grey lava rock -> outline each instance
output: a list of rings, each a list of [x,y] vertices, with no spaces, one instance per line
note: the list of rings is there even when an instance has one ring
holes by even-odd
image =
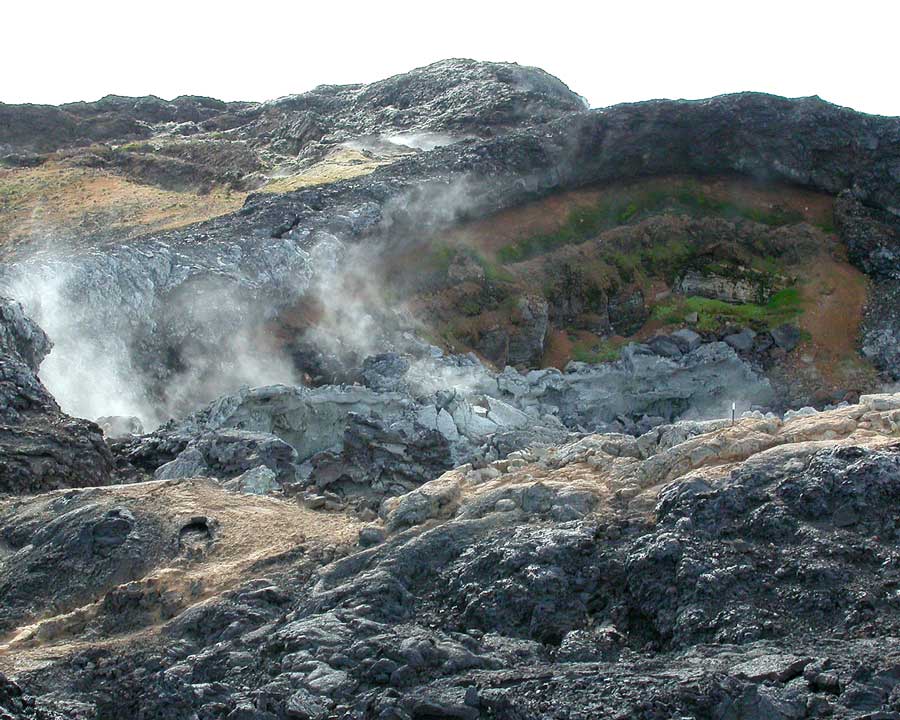
[[[58,488],[108,484],[113,481],[114,460],[98,426],[88,421],[72,418],[64,414],[37,376],[39,365],[51,348],[51,343],[45,333],[25,315],[20,304],[5,298],[0,298],[0,493],[18,494]]]
[[[747,278],[733,278],[695,271],[688,271],[681,279],[678,285],[679,292],[686,296],[699,296],[731,303],[751,303],[766,299],[765,294],[760,285]]]
[[[363,547],[368,547],[382,543],[386,537],[386,531],[382,528],[371,526],[366,526],[368,527],[361,528],[359,534],[359,544]]]
[[[243,487],[244,483],[249,487],[259,487],[258,483],[271,476],[267,481],[280,485],[295,481],[297,455],[295,450],[282,439],[272,434],[233,429],[219,429],[200,434],[189,442],[183,451],[173,460],[157,468],[155,475],[156,479],[174,479],[204,476],[224,480],[237,480],[236,487]],[[263,475],[246,476],[247,472],[265,467],[269,472]]]
[[[375,390],[395,390],[402,389],[400,383],[410,367],[409,361],[396,353],[386,353],[365,358],[361,373],[363,382],[366,386]]]
[[[885,278],[900,279],[900,218],[893,214],[884,210],[867,206],[857,198],[848,189],[840,193],[835,202],[834,214],[836,228],[841,237],[847,245],[851,261],[867,274],[877,278]]]
[[[788,324],[784,324],[773,329],[770,333],[774,342],[778,347],[787,352],[793,351],[800,342],[802,337],[799,329],[795,326]]]
[[[684,354],[683,345],[673,338],[664,336],[655,336],[647,341],[646,344],[653,352],[661,356],[676,359],[680,358]]]
[[[76,330],[101,353],[128,348],[139,384],[160,400],[197,352],[213,358],[194,378],[207,404],[145,435],[114,440],[115,459],[96,425],[64,416],[36,375],[50,341],[14,302],[0,301],[0,492],[14,495],[0,502],[0,626],[16,677],[0,676],[0,715],[14,718],[196,720],[504,718],[890,718],[900,713],[900,534],[900,451],[896,399],[876,396],[842,415],[822,415],[820,437],[806,437],[813,415],[676,422],[681,416],[716,417],[736,399],[763,406],[774,400],[772,386],[739,353],[790,352],[802,338],[791,324],[756,337],[742,331],[710,343],[689,329],[624,347],[617,362],[496,373],[473,356],[444,354],[393,328],[339,357],[337,338],[298,337],[293,348],[312,386],[220,387],[232,340],[298,310],[363,241],[386,251],[466,219],[479,219],[562,190],[650,176],[739,174],[840,195],[835,221],[855,263],[874,278],[862,347],[886,368],[897,353],[893,220],[899,206],[900,120],[859,114],[815,98],[785,99],[750,92],[701,101],[653,101],[591,111],[558,80],[534,69],[453,59],[367,86],[329,86],[264,104],[115,97],[57,108],[0,106],[0,143],[23,155],[113,138],[147,138],[165,124],[175,135],[218,130],[259,151],[306,163],[352,138],[405,146],[404,159],[360,178],[276,195],[252,194],[240,212],[120,244],[88,243],[78,251],[0,266],[0,287],[40,288],[53,277]],[[515,332],[488,328],[485,348],[529,366],[544,352],[550,314],[584,310],[584,293],[562,287],[553,307],[537,297],[517,309]],[[604,291],[596,326],[606,332],[632,334],[651,311],[641,288],[630,285]],[[741,301],[765,288],[687,275],[680,289]],[[123,152],[122,168],[178,180],[183,163],[144,162]],[[278,549],[269,556],[242,552],[256,532]],[[462,284],[478,273],[458,262],[453,275]],[[156,475],[153,484],[96,487]],[[448,208],[448,187],[467,199]]]
[[[724,338],[724,342],[738,352],[746,353],[751,351],[754,347],[754,341],[756,336],[755,332],[749,329],[744,329],[739,332],[729,335]],[[781,336],[783,343],[785,338],[784,333]]]
[[[508,351],[507,355],[509,364],[516,365],[532,366],[540,363],[544,353],[546,338],[549,326],[549,305],[543,297],[527,297],[521,299],[519,306],[518,331],[509,337]]]
[[[687,328],[683,328],[671,333],[670,338],[677,343],[682,352],[685,353],[695,350],[702,344],[702,337],[697,333]]]

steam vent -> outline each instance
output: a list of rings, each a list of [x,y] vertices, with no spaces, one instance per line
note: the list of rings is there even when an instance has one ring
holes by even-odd
[[[5,720],[593,720],[701,720],[900,719],[900,118],[864,114],[820,100],[744,93],[693,101],[658,100],[594,109],[560,80],[536,67],[447,59],[368,85],[328,85],[268,102],[118,96],[57,106],[0,104],[0,719]]]

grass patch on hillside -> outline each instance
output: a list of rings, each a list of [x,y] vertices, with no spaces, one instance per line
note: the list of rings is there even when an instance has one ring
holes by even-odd
[[[816,224],[817,227],[824,232],[830,234],[834,234],[836,230],[834,222],[833,212],[829,211],[826,217]]]
[[[431,244],[423,255],[422,268],[426,273],[445,277],[447,274],[457,252],[456,248],[448,243],[437,242]]]
[[[494,283],[514,283],[516,279],[514,275],[497,263],[490,261],[479,253],[475,253],[475,260],[481,266],[485,273],[485,278]]]
[[[777,292],[766,304],[732,304],[717,300],[694,296],[678,299],[657,305],[653,312],[654,318],[668,324],[680,324],[686,322],[686,317],[696,312],[698,318],[696,325],[702,331],[712,331],[726,324],[738,324],[752,327],[759,330],[770,329],[795,319],[803,312],[799,289],[792,287]]]
[[[774,227],[803,221],[803,215],[796,211],[779,208],[763,208],[722,200],[706,193],[694,183],[686,182],[669,188],[654,188],[632,191],[620,197],[605,200],[593,205],[583,205],[572,210],[563,224],[556,231],[522,238],[499,249],[496,256],[502,263],[516,263],[555,250],[566,245],[581,243],[595,237],[601,232],[663,212],[673,212],[697,217],[714,216],[734,220],[744,219]]]
[[[483,270],[485,279],[494,283],[515,283],[515,276],[496,262],[492,261],[481,253],[470,247],[462,245],[457,245],[441,241],[436,241],[431,243],[422,255],[422,267],[425,272],[442,278],[446,277],[452,264],[458,255],[462,254],[468,257]]]
[[[246,194],[216,190],[204,196],[189,192],[179,192],[134,182],[119,174],[96,168],[79,167],[51,160],[38,167],[0,170],[0,237],[7,248],[45,237],[54,241],[68,237],[77,242],[87,241],[91,236],[125,238],[183,226],[240,209]]]
[[[677,239],[670,240],[627,252],[619,249],[601,248],[601,254],[605,263],[615,268],[621,280],[627,283],[638,281],[651,277],[660,277],[672,280],[697,260],[697,249],[688,243]]]
[[[371,158],[358,151],[344,148],[331,153],[322,160],[299,172],[283,177],[272,178],[258,191],[268,193],[285,193],[313,186],[328,184],[370,174],[383,165],[390,164],[395,160]]]
[[[114,152],[152,153],[156,151],[156,148],[151,144],[147,142],[138,141],[136,142],[131,142],[120,145],[114,148]]]
[[[575,342],[572,347],[571,352],[571,359],[578,362],[591,363],[611,362],[619,359],[621,355],[621,351],[624,341],[606,340],[583,339]]]
[[[22,188],[16,184],[11,182],[7,183],[0,181],[0,205],[4,205],[11,204],[21,197],[23,193]]]

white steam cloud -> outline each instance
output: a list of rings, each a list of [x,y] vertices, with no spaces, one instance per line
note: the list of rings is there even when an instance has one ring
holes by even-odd
[[[135,337],[126,324],[110,332],[99,332],[97,317],[109,317],[109,307],[103,313],[71,296],[70,280],[78,270],[65,262],[44,262],[26,265],[28,269],[3,290],[23,304],[28,314],[43,328],[54,345],[40,367],[39,376],[65,413],[94,420],[103,416],[137,416],[148,430],[170,418],[190,411],[222,394],[249,385],[296,382],[296,377],[290,360],[272,342],[244,302],[224,285],[212,283],[195,284],[174,303],[181,315],[173,320],[188,339],[180,346],[175,371],[162,384],[162,393],[155,392],[138,366],[133,351]],[[208,333],[205,328],[224,328],[228,331]],[[172,358],[157,358],[160,365]]]
[[[417,324],[386,290],[379,268],[384,251],[416,244],[431,232],[456,220],[478,197],[467,179],[418,185],[385,205],[376,238],[350,243],[326,232],[314,232],[315,243],[308,249],[310,273],[280,278],[279,299],[287,308],[246,295],[233,277],[186,280],[176,291],[143,307],[155,289],[129,288],[128,283],[110,293],[94,281],[80,296],[76,261],[54,258],[48,253],[19,264],[15,280],[6,279],[4,291],[19,301],[50,337],[55,346],[40,368],[40,377],[66,413],[91,419],[112,415],[137,416],[148,430],[170,418],[185,415],[219,396],[249,386],[298,383],[298,371],[274,329],[280,310],[297,310],[290,302],[306,303],[310,322],[303,337],[323,352],[358,363],[368,355],[398,348],[394,341]],[[462,377],[438,379],[442,387],[466,385]],[[145,367],[149,357],[159,367]],[[130,307],[108,307],[114,303]]]
[[[419,132],[417,133],[404,133],[384,136],[385,140],[393,144],[417,150],[428,151],[441,147],[453,144],[465,138],[455,137],[445,133],[427,132]]]
[[[49,263],[33,267],[31,272],[20,276],[7,291],[25,307],[27,314],[39,324],[53,342],[53,348],[40,367],[39,376],[64,411],[72,415],[93,419],[105,415],[135,415],[146,423],[154,423],[158,418],[140,383],[136,382],[137,373],[131,362],[130,353],[124,339],[111,336],[99,337],[87,333],[77,321],[72,303],[63,291],[74,270],[64,263]]]
[[[378,351],[383,329],[383,321],[379,316],[384,306],[384,290],[377,273],[373,271],[377,252],[375,246],[347,245],[334,236],[323,234],[310,252],[312,265],[317,269],[309,297],[319,314],[307,336],[317,347],[328,353],[341,357],[352,356],[360,358]]]
[[[194,284],[178,293],[177,300],[169,302],[167,312],[170,322],[180,325],[178,336],[185,338],[177,348],[177,358],[167,359],[175,365],[174,373],[165,380],[160,401],[161,411],[167,416],[177,417],[193,411],[200,405],[247,385],[294,384],[297,380],[293,365],[267,327],[265,314],[254,304],[243,298],[237,290],[223,281],[207,281]]]

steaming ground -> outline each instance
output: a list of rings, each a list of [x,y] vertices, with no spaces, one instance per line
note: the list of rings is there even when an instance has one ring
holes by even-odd
[[[453,182],[423,184],[388,203],[382,212],[378,235],[364,244],[351,243],[331,233],[317,232],[308,251],[307,273],[285,279],[274,297],[258,297],[228,275],[196,280],[189,278],[164,299],[143,297],[138,287],[126,301],[133,306],[154,302],[152,334],[187,337],[163,357],[155,358],[160,367],[147,368],[138,352],[147,342],[146,329],[137,327],[130,307],[109,307],[102,292],[91,298],[80,272],[79,259],[62,259],[45,251],[17,263],[5,282],[7,294],[18,299],[48,334],[54,346],[41,369],[41,378],[67,414],[92,419],[111,415],[136,416],[148,430],[174,417],[182,417],[216,398],[245,386],[301,383],[302,379],[289,355],[270,330],[288,299],[295,298],[317,317],[306,335],[307,341],[324,352],[356,365],[369,355],[394,348],[399,324],[407,334],[421,327],[387,290],[378,270],[384,249],[421,243],[423,234],[452,223],[474,203],[478,190],[465,177]],[[449,139],[428,137],[427,141],[440,143]],[[108,324],[114,316],[119,323],[114,329]]]
[[[205,402],[245,385],[280,383],[293,384],[297,378],[289,359],[268,343],[261,330],[262,322],[232,289],[220,284],[192,288],[194,296],[184,304],[186,314],[182,321],[197,327],[198,333],[180,349],[177,371],[166,384],[164,396],[156,395],[137,365],[133,351],[137,336],[122,337],[96,331],[98,321],[92,316],[93,306],[73,301],[70,280],[78,270],[63,261],[43,262],[39,265],[29,264],[29,272],[21,274],[9,291],[45,329],[54,347],[40,368],[40,377],[66,413],[91,419],[111,415],[138,416],[145,428],[152,428]],[[235,318],[245,319],[214,348],[203,342],[202,329]]]
[[[435,231],[453,226],[476,209],[490,187],[464,176],[451,181],[420,183],[384,203],[376,229],[363,242],[320,229],[285,241],[299,247],[305,258],[304,273],[283,273],[275,280],[276,289],[260,293],[226,271],[199,280],[189,274],[175,289],[160,295],[136,287],[120,308],[108,306],[110,294],[86,292],[76,262],[43,254],[18,264],[19,271],[8,290],[47,331],[55,346],[41,370],[42,379],[67,413],[92,419],[112,415],[136,416],[148,430],[172,418],[182,418],[212,400],[247,386],[302,384],[306,378],[278,330],[289,313],[309,316],[298,330],[307,346],[355,368],[369,355],[400,349],[411,336],[434,337],[397,298],[384,257],[408,255],[410,264],[420,262]],[[756,383],[732,385],[728,396],[693,405],[677,414],[690,419],[730,417],[731,403],[736,402],[738,415],[756,405]],[[427,393],[449,388],[467,394],[477,382],[466,370],[441,368],[411,373],[416,388]],[[413,275],[415,268],[404,267],[401,272]],[[115,328],[107,320],[118,315]]]
[[[109,336],[101,337],[86,330],[80,325],[76,314],[78,306],[72,303],[66,292],[67,285],[76,269],[62,260],[50,261],[42,260],[40,264],[34,263],[10,285],[9,294],[23,304],[28,314],[38,322],[52,340],[53,348],[40,368],[40,377],[64,412],[79,417],[94,419],[103,415],[132,415],[140,418],[144,424],[155,425],[159,419],[155,409],[139,383],[134,382],[138,374],[132,363],[127,346],[122,339]]]
[[[198,334],[180,349],[177,372],[166,382],[163,396],[155,395],[136,363],[132,350],[136,337],[119,338],[92,332],[93,323],[85,321],[83,314],[86,308],[69,302],[65,289],[68,270],[63,264],[42,267],[43,273],[26,275],[11,291],[46,331],[54,346],[40,369],[41,379],[66,413],[91,419],[111,415],[138,416],[145,428],[153,428],[173,416],[179,416],[219,396],[247,385],[294,384],[298,379],[291,362],[262,330],[264,318],[257,315],[230,290],[221,286],[197,291],[188,309],[187,321],[196,326],[201,334],[204,326],[214,327],[227,319],[242,318],[235,329],[213,347]]]
[[[268,329],[278,312],[247,297],[236,284],[222,280],[194,283],[176,298],[177,320],[194,329],[188,340],[179,347],[174,373],[168,378],[161,393],[149,384],[132,351],[141,340],[136,333],[126,337],[98,332],[97,308],[73,297],[77,268],[67,261],[41,258],[39,262],[23,263],[28,272],[20,272],[7,290],[47,332],[54,346],[39,371],[42,380],[67,414],[92,419],[111,415],[136,416],[148,430],[173,417],[181,417],[213,399],[246,386],[302,383],[289,355]],[[403,314],[386,305],[384,287],[372,269],[377,261],[378,246],[349,246],[334,236],[324,236],[310,251],[313,282],[307,287],[297,285],[288,294],[304,297],[303,302],[317,313],[316,323],[307,334],[307,339],[326,353],[359,362],[366,356],[383,350],[391,339],[383,318]],[[227,334],[208,337],[207,328],[231,327]]]

